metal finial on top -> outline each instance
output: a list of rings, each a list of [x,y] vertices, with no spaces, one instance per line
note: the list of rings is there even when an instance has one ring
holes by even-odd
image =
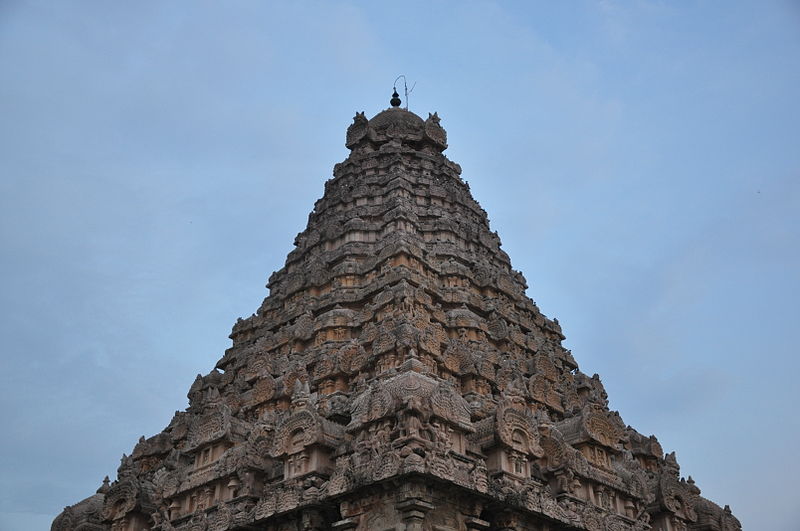
[[[405,109],[408,110],[409,95],[413,90],[416,84],[415,82],[410,91],[408,88],[407,83],[405,75],[399,75],[395,80],[393,88],[394,90],[393,96],[390,102],[393,107],[399,107],[401,103],[399,96],[396,89],[397,81],[402,78],[403,80],[404,91],[406,104]]]

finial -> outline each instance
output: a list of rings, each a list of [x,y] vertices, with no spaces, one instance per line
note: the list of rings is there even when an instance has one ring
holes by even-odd
[[[394,91],[392,99],[390,101],[392,107],[396,107],[400,106],[401,102],[398,94],[396,89],[397,81],[402,78],[403,82],[405,98],[406,103],[405,110],[408,110],[409,95],[413,90],[416,84],[412,85],[411,90],[408,89],[407,83],[406,76],[402,74],[395,79],[393,86]]]
[[[97,489],[96,493],[104,494],[108,492],[110,489],[110,481],[108,476],[104,476],[106,477],[103,480],[102,485]]]

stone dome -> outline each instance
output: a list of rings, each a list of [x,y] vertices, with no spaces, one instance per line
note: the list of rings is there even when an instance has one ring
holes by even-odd
[[[379,133],[384,132],[393,127],[409,132],[416,132],[421,136],[424,130],[425,123],[423,119],[414,113],[405,109],[398,107],[392,107],[379,113],[369,120],[369,126],[375,131]]]
[[[436,152],[440,152],[447,148],[446,133],[439,123],[440,119],[436,113],[430,114],[428,118],[424,120],[414,113],[403,108],[397,107],[392,107],[378,113],[372,119],[367,119],[363,112],[355,114],[354,121],[347,130],[346,145],[350,150],[370,145],[374,148],[390,142],[398,143],[417,149],[431,149]]]

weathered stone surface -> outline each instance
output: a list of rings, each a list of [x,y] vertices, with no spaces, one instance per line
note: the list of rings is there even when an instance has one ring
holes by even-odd
[[[692,479],[681,479],[674,453],[665,456],[655,437],[641,435],[610,410],[601,380],[581,373],[571,353],[562,347],[563,334],[557,321],[548,319],[525,294],[526,279],[512,267],[484,213],[460,177],[461,168],[443,156],[448,140],[435,112],[425,120],[395,105],[370,119],[358,112],[345,137],[351,155],[336,167],[284,267],[269,278],[270,293],[254,316],[237,321],[230,336],[233,343],[209,374],[197,377],[188,394],[190,404],[161,434],[139,441],[130,456],[123,456],[116,480],[56,518],[52,530],[169,531],[255,529],[274,530],[604,530],[739,530],[740,525],[730,512],[701,497]]]

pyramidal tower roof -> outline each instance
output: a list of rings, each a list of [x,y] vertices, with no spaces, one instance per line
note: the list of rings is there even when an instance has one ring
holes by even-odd
[[[665,455],[655,437],[639,434],[610,409],[600,378],[580,372],[557,322],[546,317],[526,294],[526,279],[512,267],[486,217],[460,176],[461,168],[445,156],[447,137],[436,112],[424,119],[402,107],[395,92],[390,107],[370,119],[358,112],[346,133],[347,159],[337,164],[283,268],[269,277],[269,294],[254,315],[233,325],[232,344],[211,372],[197,378],[188,393],[189,404],[161,433],[137,443],[131,455],[123,455],[117,478],[57,517],[51,530],[167,531],[172,530],[550,530],[740,530],[740,524],[730,511],[702,497],[692,478],[681,478],[674,453]]]

